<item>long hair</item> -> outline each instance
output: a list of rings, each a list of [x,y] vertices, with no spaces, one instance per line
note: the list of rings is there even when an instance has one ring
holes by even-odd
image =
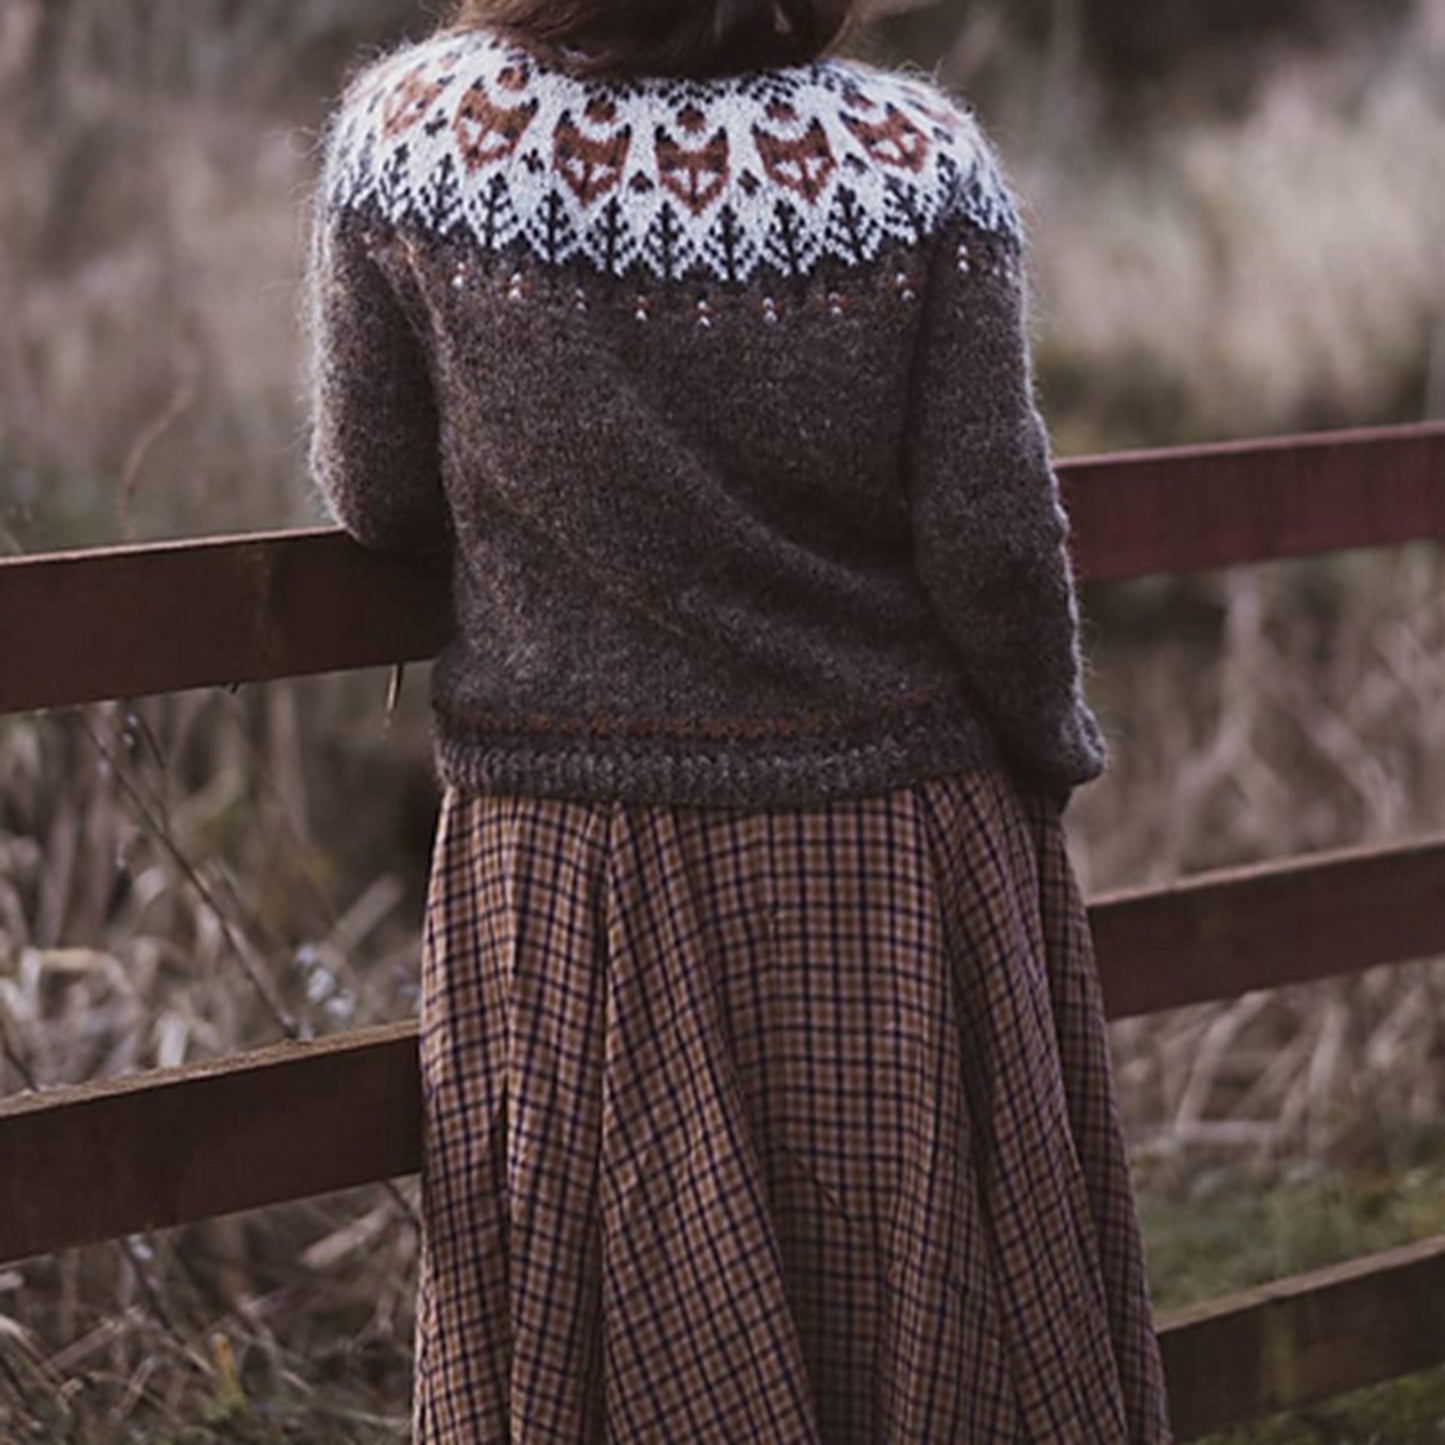
[[[485,27],[506,34],[575,74],[651,74],[702,77],[804,63],[819,57],[839,40],[849,25],[854,0],[459,0],[450,28]]]

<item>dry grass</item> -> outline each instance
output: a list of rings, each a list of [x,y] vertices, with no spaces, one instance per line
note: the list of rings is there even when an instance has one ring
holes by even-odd
[[[306,521],[319,515],[301,470],[296,286],[312,135],[345,54],[394,34],[412,11],[400,3],[11,0],[0,27],[0,545],[13,550]],[[125,1072],[412,1013],[429,810],[424,704],[415,682],[389,735],[382,719],[383,680],[371,675],[0,720],[0,1091]],[[1061,451],[1407,417],[1426,409],[1442,314],[1445,0],[1423,0],[1413,30],[1358,55],[1278,70],[1261,107],[1240,118],[1178,116],[1132,144],[1109,132],[1067,52],[1038,72],[1053,77],[1034,114],[1000,107],[998,131],[1034,213],[1037,324],[1044,404]],[[1116,746],[1116,768],[1071,813],[1077,861],[1090,890],[1170,880],[1201,868],[1438,831],[1445,812],[1445,583],[1439,549],[1427,547],[1092,591],[1094,691]],[[403,1439],[415,1242],[410,1195],[379,1188],[0,1270],[0,1438],[38,1441]],[[1276,1181],[1304,1168],[1397,1171],[1445,1114],[1445,964],[1424,962],[1114,1025],[1114,1046],[1137,1165],[1152,1199],[1207,1190],[1244,1168]],[[962,67],[991,43],[980,20],[955,53]]]
[[[1430,0],[1411,27],[1354,55],[1282,62],[1247,115],[1202,123],[1188,115],[1161,118],[1105,146],[1070,109],[1044,137],[1049,147],[1021,156],[1020,175],[1033,209],[1044,399],[1063,451],[1177,442],[1445,415],[1445,107],[1445,4]]]
[[[415,879],[382,871],[338,906],[337,849],[317,841],[329,829],[301,794],[276,787],[276,760],[306,756],[310,784],[346,788],[320,750],[299,743],[289,688],[266,688],[243,698],[202,694],[0,722],[0,1088],[10,1091],[204,1058],[283,1036],[310,1036],[415,1012]],[[28,1263],[0,1275],[0,1439],[48,1440],[192,1439],[201,1425],[227,1439],[390,1440],[402,1435],[416,1240],[412,1191],[387,1187]]]
[[[1097,698],[1117,743],[1113,774],[1079,797],[1073,822],[1077,861],[1091,891],[1167,881],[1204,869],[1341,847],[1392,842],[1439,832],[1445,801],[1445,565],[1437,548],[1423,544],[1383,557],[1366,554],[1243,570],[1187,583],[1190,610],[1173,607],[1181,635],[1145,642],[1149,603],[1187,584],[1148,583],[1113,590],[1095,651]],[[1445,961],[1419,962],[1114,1024],[1113,1036],[1141,1181],[1184,1188],[1204,1165],[1225,1159],[1277,1178],[1280,1168],[1304,1158],[1324,1166],[1388,1166],[1417,1136],[1445,1119]]]

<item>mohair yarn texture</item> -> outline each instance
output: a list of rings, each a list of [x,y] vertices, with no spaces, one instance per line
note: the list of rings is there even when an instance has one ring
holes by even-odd
[[[995,152],[967,107],[926,74],[842,58],[710,79],[585,78],[494,31],[443,32],[374,60],[355,77],[326,132],[309,276],[313,476],[339,521],[368,547],[449,555],[456,627],[432,674],[440,776],[470,792],[747,807],[788,806],[875,792],[1002,759],[1022,785],[1061,797],[1103,769],[1105,745],[1084,697],[1067,527],[1031,380],[1024,229]]]

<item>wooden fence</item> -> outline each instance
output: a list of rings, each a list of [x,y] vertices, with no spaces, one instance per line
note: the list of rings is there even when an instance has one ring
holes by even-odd
[[[415,1025],[405,1024],[261,1049],[235,1058],[0,1099],[0,1262],[412,1173],[418,1166],[420,1108]],[[322,530],[0,560],[0,713],[427,658],[445,636],[446,580],[435,568],[367,553],[336,531]],[[1217,567],[1347,548],[1445,540],[1445,425],[1423,425],[1101,457],[1060,464],[1081,575],[1098,580]],[[1114,1018],[1445,953],[1445,838],[1410,846],[1318,856],[1199,877],[1169,888],[1102,897],[1090,904],[1107,1010]],[[1445,1361],[1445,1236],[1162,1315],[1158,1322],[1179,1439]]]

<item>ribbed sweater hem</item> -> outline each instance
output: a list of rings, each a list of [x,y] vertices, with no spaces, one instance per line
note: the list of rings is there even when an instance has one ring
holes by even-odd
[[[464,792],[755,810],[805,807],[835,799],[888,792],[938,775],[996,764],[999,755],[987,727],[972,716],[951,716],[907,723],[865,737],[782,738],[720,744],[710,740],[466,736],[437,719],[435,757],[440,782]]]

